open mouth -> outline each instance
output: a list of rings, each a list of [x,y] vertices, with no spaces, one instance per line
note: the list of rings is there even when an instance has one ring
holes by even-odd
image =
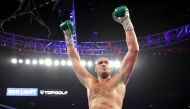
[[[108,77],[107,76],[107,73],[102,73],[101,77],[102,76],[104,78]]]

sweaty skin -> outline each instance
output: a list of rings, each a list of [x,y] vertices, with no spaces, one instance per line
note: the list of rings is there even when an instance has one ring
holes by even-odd
[[[121,109],[122,106],[125,93],[125,86],[124,84],[120,84],[116,87],[108,87],[111,85],[109,85],[111,81],[112,80],[108,80],[107,83],[102,84],[95,82],[91,88],[87,89],[88,96],[89,108],[90,109]]]
[[[122,106],[125,93],[125,85],[123,84],[119,84],[118,86],[114,87],[110,87],[110,85],[112,81],[112,80],[108,79],[110,80],[106,80],[108,81],[104,83],[99,83],[96,81],[95,80],[91,87],[92,88],[87,89],[88,96],[89,108],[90,109],[121,109]]]
[[[97,72],[97,77],[94,76],[85,69],[80,63],[80,57],[75,47],[71,44],[67,46],[69,59],[72,61],[72,66],[75,73],[80,82],[86,87],[87,91],[88,101],[89,105],[89,109],[122,109],[123,100],[125,95],[126,90],[126,86],[128,82],[130,76],[134,68],[138,55],[139,51],[139,47],[137,41],[134,31],[130,31],[126,32],[126,41],[128,45],[128,51],[124,57],[120,67],[118,71],[112,76],[111,73],[111,69],[109,65],[109,59],[105,57],[100,57],[97,61],[95,68],[96,74]]]
[[[89,109],[122,109],[123,101],[125,94],[126,90],[126,86],[133,71],[138,55],[139,51],[139,47],[135,32],[133,28],[132,24],[128,16],[125,21],[123,21],[122,25],[124,26],[126,37],[126,41],[128,49],[123,59],[120,67],[116,73],[112,76],[111,72],[112,72],[111,68],[109,65],[109,59],[105,57],[101,57],[97,59],[97,63],[95,67],[95,72],[97,73],[97,77],[94,76],[89,72],[80,64],[81,62],[79,54],[76,49],[74,43],[70,43],[73,41],[71,37],[73,36],[66,34],[68,32],[64,32],[66,41],[67,42],[67,50],[68,56],[72,63],[72,68],[80,82],[84,85],[87,90],[87,94],[88,100]]]
[[[92,84],[91,82],[88,89],[87,87],[87,92],[89,105],[89,109],[121,109],[123,102],[123,101],[125,94],[125,84],[121,83],[116,85],[114,83],[114,78],[115,77],[111,78],[111,69],[109,66],[109,62],[108,58],[104,57],[102,57],[97,60],[96,69],[95,69],[97,73],[98,77],[98,79],[92,80]]]

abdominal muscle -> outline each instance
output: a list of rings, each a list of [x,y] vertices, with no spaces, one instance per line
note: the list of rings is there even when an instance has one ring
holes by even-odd
[[[89,101],[89,109],[121,109],[122,105],[123,104],[118,104],[117,102],[119,101],[107,98],[98,98],[96,99],[95,99],[91,101]]]

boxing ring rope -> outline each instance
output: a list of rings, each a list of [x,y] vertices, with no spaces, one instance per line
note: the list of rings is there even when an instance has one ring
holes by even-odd
[[[2,104],[0,104],[0,108],[7,109],[16,109],[16,108]]]
[[[0,31],[0,46],[3,46],[11,48],[16,52],[22,54],[20,55],[34,54],[38,55],[39,54],[55,54],[61,56],[65,56],[67,53],[66,45],[65,41],[55,40],[51,40],[36,38],[34,38],[23,36],[13,34]],[[190,24],[188,24],[188,25],[174,29],[161,33],[146,36],[138,38],[139,43],[141,51],[165,47],[166,46],[168,46],[190,40]],[[100,55],[119,55],[127,52],[127,48],[125,40],[119,40],[115,41],[111,41],[93,42],[82,42],[76,46],[80,54],[81,55],[85,56]]]

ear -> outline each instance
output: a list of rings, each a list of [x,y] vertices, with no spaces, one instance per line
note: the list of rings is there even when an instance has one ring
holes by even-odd
[[[113,68],[111,66],[110,69],[111,73],[113,70]]]
[[[110,71],[111,73],[113,69],[112,67],[109,67]]]
[[[95,66],[95,72],[97,72],[97,66]]]

